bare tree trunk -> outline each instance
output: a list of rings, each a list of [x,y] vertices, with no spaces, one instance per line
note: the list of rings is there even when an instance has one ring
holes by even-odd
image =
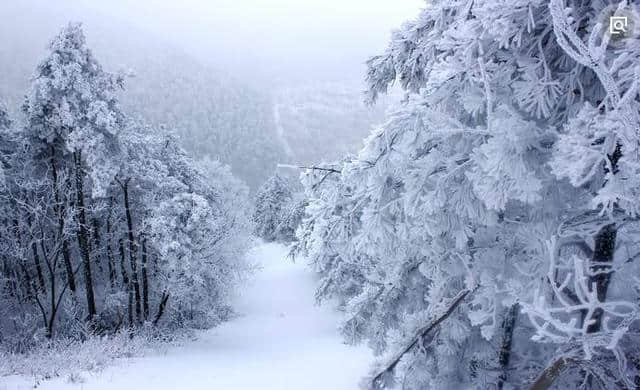
[[[78,242],[82,256],[83,264],[83,273],[85,284],[85,288],[89,318],[92,319],[97,314],[93,286],[91,267],[91,258],[90,251],[89,234],[87,226],[83,187],[83,179],[81,153],[80,151],[74,152],[76,185],[77,203],[76,207],[79,226],[77,233]]]
[[[147,252],[146,239],[143,235],[142,244],[142,293],[143,313],[145,322],[148,318],[149,314],[149,303],[148,299],[149,295],[149,290],[147,270]]]
[[[133,309],[132,305],[133,297],[131,289],[131,285],[126,268],[126,258],[124,244],[122,239],[120,239],[119,242],[120,264],[123,282],[123,287],[125,288],[128,295],[128,308],[129,326],[133,328]]]
[[[131,268],[131,276],[135,298],[136,319],[141,320],[141,299],[140,288],[137,269],[137,244],[135,239],[135,235],[132,218],[129,199],[129,178],[121,184],[124,197],[124,202],[128,231],[129,253],[129,257]]]
[[[63,239],[63,244],[62,251],[67,280],[69,285],[69,289],[75,294],[76,290],[75,276],[73,270],[68,242],[66,238],[64,238],[64,218],[65,206],[61,199],[60,193],[58,188],[59,184],[57,168],[55,164],[55,148],[51,145],[51,159],[52,175],[54,190],[54,198],[55,202],[54,211],[56,212],[58,219],[58,229],[59,233]]]
[[[38,255],[37,245],[34,240],[33,242],[32,240],[31,247],[33,255],[36,272],[41,292],[45,290],[45,282],[39,254]]]
[[[170,294],[165,290],[162,295],[162,296],[156,316],[153,322],[154,325],[157,325],[159,321],[164,313]]]
[[[95,252],[95,261],[98,266],[98,269],[100,274],[104,273],[103,262],[103,253],[101,241],[100,230],[100,224],[97,218],[92,218],[92,229],[94,246],[93,248]]]
[[[119,245],[120,262],[122,279],[123,281],[123,287],[125,287],[129,286],[129,281],[128,274],[126,268],[126,258],[123,240],[121,238],[118,243]]]
[[[52,338],[53,336],[54,325],[57,312],[56,297],[56,291],[55,268],[55,262],[52,268],[51,266],[49,270],[50,298],[50,317],[47,326],[47,333],[49,338]]]
[[[595,238],[595,246],[593,256],[591,262],[594,264],[590,267],[592,271],[600,271],[595,275],[590,277],[589,286],[595,286],[598,300],[605,303],[611,279],[611,269],[614,258],[617,234],[617,228],[615,224],[610,224],[603,227],[598,233]],[[587,333],[595,333],[601,330],[604,311],[598,308],[593,314],[591,319],[583,317],[583,321],[588,320],[594,320],[587,328]]]
[[[498,360],[501,372],[499,376],[497,385],[499,390],[503,389],[504,385],[508,378],[508,368],[510,362],[514,330],[517,320],[519,305],[517,304],[512,305],[505,317],[502,326],[504,332]]]
[[[559,358],[553,362],[546,368],[542,372],[537,378],[530,388],[530,390],[546,390],[550,389],[553,384],[556,380],[573,361],[563,358]]]
[[[109,205],[109,210],[106,223],[106,251],[108,270],[108,276],[110,284],[111,289],[115,289],[115,278],[116,274],[114,261],[114,257],[112,252],[111,231],[111,220],[112,214],[111,210],[113,205],[112,198],[110,198]]]
[[[132,328],[134,327],[133,305],[133,292],[131,287],[130,284],[127,288],[128,294],[128,313],[129,327]]]

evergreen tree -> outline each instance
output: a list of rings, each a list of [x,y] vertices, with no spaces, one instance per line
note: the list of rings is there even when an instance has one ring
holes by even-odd
[[[7,112],[6,106],[0,101],[0,183],[3,183],[5,179],[4,171],[11,166],[11,161],[10,163],[12,153],[15,147],[12,142],[15,137],[12,133],[12,123]]]
[[[52,174],[55,183],[61,173],[68,173],[67,179],[72,185],[75,196],[73,203],[77,221],[77,238],[82,260],[85,292],[89,318],[97,315],[92,272],[91,246],[86,197],[102,195],[116,170],[112,157],[118,150],[117,135],[121,128],[124,118],[118,107],[116,92],[122,85],[122,78],[104,72],[88,47],[80,24],[69,24],[49,44],[49,54],[38,66],[23,108],[26,118],[25,136],[31,143],[35,161]],[[56,201],[61,215],[64,202],[61,191],[56,190]],[[73,279],[69,256],[65,255],[69,280]],[[90,181],[90,187],[86,187],[86,172]],[[69,251],[67,242],[64,251]]]
[[[297,241],[296,234],[298,227],[300,226],[305,215],[305,209],[307,205],[307,200],[299,193],[293,195],[292,199],[285,205],[284,204],[282,217],[277,226],[275,233],[278,241],[284,243],[289,243]]]
[[[310,203],[300,250],[310,256],[324,277],[318,294],[322,297],[338,294],[348,315],[343,330],[352,340],[367,339],[378,353],[387,353],[366,383],[372,388],[390,388],[398,379],[404,389],[527,387],[530,377],[532,389],[545,389],[558,382],[569,388],[633,388],[638,374],[637,343],[633,342],[638,325],[638,282],[631,275],[639,270],[633,254],[637,249],[639,110],[637,82],[640,48],[634,39],[613,42],[602,21],[614,12],[625,12],[625,5],[575,0],[471,1],[431,1],[416,19],[395,32],[388,49],[368,62],[369,99],[373,101],[396,80],[407,93],[407,103],[370,136],[358,156],[338,165],[330,180],[321,171],[309,171],[305,180]]]
[[[128,119],[119,109],[116,94],[122,83],[121,77],[104,72],[87,47],[80,25],[70,24],[50,43],[48,55],[38,67],[24,105],[25,125],[16,132],[4,109],[0,109],[0,165],[3,179],[0,183],[0,342],[10,350],[24,352],[37,345],[43,337],[84,340],[93,333],[114,333],[128,326],[130,333],[145,323],[165,328],[214,325],[229,314],[229,293],[248,270],[242,259],[250,243],[251,226],[248,211],[248,189],[230,174],[229,168],[213,161],[197,163],[181,148],[175,134],[163,127],[147,126]],[[85,292],[86,305],[79,305],[80,292]]]
[[[293,195],[289,183],[281,176],[275,175],[262,185],[256,196],[255,205],[255,210],[253,215],[253,219],[255,226],[255,234],[260,237],[269,242],[277,240],[277,230],[286,213],[286,206],[291,200]]]

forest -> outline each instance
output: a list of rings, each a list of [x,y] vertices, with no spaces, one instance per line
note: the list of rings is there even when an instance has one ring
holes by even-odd
[[[69,22],[53,36],[32,74],[20,103],[0,108],[0,388],[187,388],[348,390],[507,389],[640,389],[640,9],[630,0],[428,0],[396,27],[379,53],[371,53],[363,64],[364,94],[356,93],[353,81],[281,85],[270,96],[237,81],[215,82],[217,75],[194,63],[184,70],[200,69],[186,78],[164,74],[162,87],[150,93],[153,78],[138,80],[125,71],[108,72],[90,46],[83,23]]]

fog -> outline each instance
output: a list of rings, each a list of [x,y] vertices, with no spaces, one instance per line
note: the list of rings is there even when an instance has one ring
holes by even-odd
[[[82,390],[224,390],[640,389],[640,19],[637,1],[583,0],[0,0],[0,389]]]
[[[5,101],[12,117],[19,122],[24,118],[19,110],[36,66],[47,54],[46,45],[69,21],[82,21],[88,45],[108,72],[124,71],[134,76],[128,78],[120,100],[127,114],[152,125],[169,127],[179,135],[184,148],[196,158],[213,158],[231,166],[233,173],[255,188],[274,172],[278,163],[310,163],[334,160],[358,151],[372,128],[382,121],[387,107],[384,101],[373,107],[363,105],[365,60],[385,49],[392,29],[417,15],[423,0],[373,1],[308,0],[304,1],[280,0],[267,1],[197,0],[115,0],[102,2],[83,0],[30,0],[2,1],[0,5],[4,23],[0,25],[0,101]]]
[[[241,0],[144,0],[140,1],[120,0],[103,1],[75,0],[48,1],[44,0],[14,1],[0,6],[0,12],[13,8],[13,12],[27,13],[45,11],[78,20],[100,18],[123,22],[127,26],[146,31],[235,76],[252,82],[287,83],[313,79],[338,81],[362,77],[365,60],[385,47],[392,29],[400,26],[402,22],[413,17],[424,4],[424,0],[302,0]],[[39,27],[27,22],[12,28],[17,33]]]
[[[147,29],[224,68],[243,73],[246,77],[259,76],[280,79],[306,79],[313,76],[322,78],[339,79],[345,75],[358,76],[363,70],[362,63],[366,58],[383,48],[388,38],[390,30],[416,14],[424,2],[420,0],[350,0],[346,1],[334,0],[268,0],[188,0],[179,2],[168,0],[153,0],[137,1],[117,0],[98,7],[101,11],[111,13]]]

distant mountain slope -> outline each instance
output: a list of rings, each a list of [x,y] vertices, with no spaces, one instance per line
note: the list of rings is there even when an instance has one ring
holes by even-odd
[[[136,75],[126,81],[126,90],[122,95],[123,106],[130,115],[140,117],[155,125],[165,124],[177,130],[186,149],[198,156],[210,156],[231,165],[233,172],[254,187],[272,173],[283,150],[280,140],[275,131],[270,98],[222,73],[200,63],[179,50],[125,23],[83,10],[69,9],[59,6],[45,9],[39,1],[26,1],[19,4],[0,4],[0,13],[8,23],[0,24],[0,37],[11,37],[0,45],[0,99],[6,100],[15,118],[19,120],[19,106],[29,83],[29,78],[40,58],[49,39],[70,20],[81,20],[84,24],[89,44],[107,70],[114,71],[121,69],[130,70]]]
[[[230,165],[234,173],[255,189],[275,171],[277,163],[308,163],[338,159],[347,152],[356,152],[373,125],[381,120],[385,106],[383,102],[374,107],[366,107],[362,102],[361,88],[357,82],[322,83],[311,80],[307,84],[285,87],[250,86],[221,71],[200,62],[179,49],[132,25],[109,16],[100,15],[82,6],[70,6],[71,0],[51,2],[41,0],[0,1],[0,15],[4,16],[0,28],[0,100],[6,100],[15,120],[20,121],[19,107],[29,84],[29,79],[44,51],[48,41],[69,21],[83,21],[88,43],[108,71],[131,70],[134,76],[127,79],[122,101],[126,113],[156,125],[165,124],[178,132],[185,148],[197,157],[208,156]]]
[[[361,87],[356,83],[314,83],[310,84],[279,89],[274,99],[274,114],[278,131],[283,137],[292,163],[301,163],[306,164],[314,162],[335,160],[348,153],[355,153],[362,145],[363,139],[370,133],[372,126],[382,121],[387,104],[383,101],[372,107],[364,105]]]

